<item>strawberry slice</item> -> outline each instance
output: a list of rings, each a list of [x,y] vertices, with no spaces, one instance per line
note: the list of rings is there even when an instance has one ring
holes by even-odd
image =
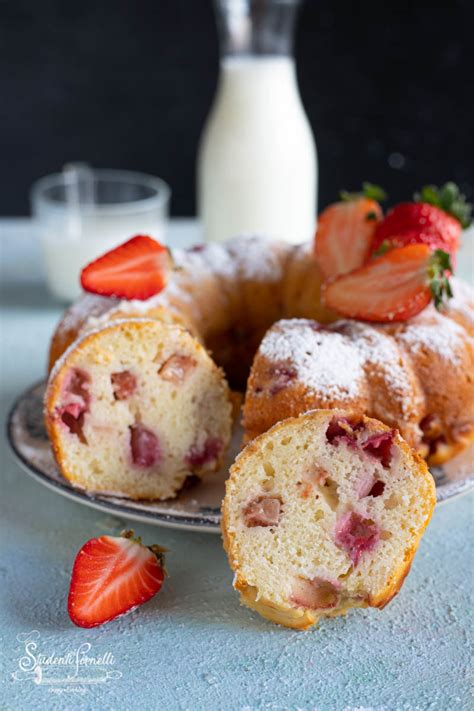
[[[449,256],[441,250],[436,250],[434,254],[427,245],[421,244],[394,249],[349,274],[341,276],[323,285],[323,300],[328,307],[348,317],[369,321],[384,322],[403,321],[415,315],[425,308],[433,298],[437,309],[445,297],[449,298],[453,295],[445,272],[452,270]]]
[[[382,217],[381,207],[373,195],[377,195],[378,199],[383,199],[384,195],[382,190],[368,184],[364,184],[364,194],[355,194],[341,193],[342,201],[331,205],[322,212],[318,219],[318,225],[315,237],[314,251],[316,259],[325,278],[342,274],[349,272],[363,265],[369,257],[372,251],[372,244],[376,228]]]
[[[148,236],[138,235],[100,257],[85,267],[81,273],[81,284],[84,290],[93,293],[116,298],[145,300],[158,293],[165,287],[169,275],[171,264],[169,253],[166,247]]]
[[[154,596],[161,588],[165,575],[163,549],[158,546],[145,547],[139,538],[133,539],[133,531],[124,531],[120,537],[103,536],[89,540],[80,550],[74,562],[68,600],[68,612],[72,622],[78,626],[88,628],[98,626],[134,609]]]

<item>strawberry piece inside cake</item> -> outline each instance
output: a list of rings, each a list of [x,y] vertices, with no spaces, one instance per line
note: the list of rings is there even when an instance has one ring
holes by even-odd
[[[76,485],[92,492],[109,492],[134,498],[161,499],[175,496],[189,476],[202,477],[218,468],[229,442],[231,427],[231,408],[228,386],[222,373],[199,342],[182,328],[146,319],[130,319],[110,323],[76,341],[58,362],[51,375],[46,398],[46,422],[57,460],[63,475]]]
[[[435,502],[435,485],[425,463],[418,457],[397,432],[377,420],[333,410],[314,410],[298,417],[286,419],[252,441],[239,456],[231,469],[223,505],[223,533],[230,564],[235,573],[234,583],[244,603],[272,621],[291,627],[306,629],[323,616],[343,614],[352,607],[384,607],[399,590],[409,569],[421,536],[430,519]]]

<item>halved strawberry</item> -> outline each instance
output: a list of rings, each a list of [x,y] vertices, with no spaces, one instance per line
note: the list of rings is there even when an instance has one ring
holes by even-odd
[[[377,224],[382,220],[382,209],[373,195],[377,195],[379,199],[383,199],[383,192],[368,184],[364,184],[364,192],[360,194],[341,193],[342,200],[331,205],[322,212],[318,219],[318,225],[315,237],[314,251],[316,259],[325,278],[346,273],[363,265],[367,260],[372,250],[372,244]]]
[[[328,307],[348,317],[369,321],[383,322],[402,321],[414,316],[426,307],[431,300],[439,307],[444,297],[450,298],[452,294],[446,273],[452,269],[448,255],[440,249],[433,253],[427,245],[419,244],[394,249],[349,274],[341,276],[323,285],[323,300]]]
[[[165,287],[171,267],[171,260],[167,248],[158,242],[147,236],[138,235],[100,257],[85,267],[81,273],[81,284],[84,290],[101,295],[127,299],[145,300],[158,293]]]
[[[74,562],[68,600],[68,612],[72,622],[78,626],[88,628],[100,625],[130,611],[151,598],[160,590],[165,576],[163,549],[157,546],[145,547],[139,538],[133,539],[133,531],[124,531],[120,537],[103,536],[89,540],[80,550]]]

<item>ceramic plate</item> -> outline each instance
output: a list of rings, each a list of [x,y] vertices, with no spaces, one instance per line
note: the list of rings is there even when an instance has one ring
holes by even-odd
[[[57,469],[43,423],[43,397],[46,383],[42,382],[33,386],[20,396],[12,408],[8,422],[8,437],[10,445],[20,465],[33,477],[56,492],[85,505],[136,521],[175,528],[199,530],[219,533],[220,517],[220,506],[224,493],[224,483],[229,468],[239,449],[241,434],[237,427],[222,471],[207,477],[206,481],[184,490],[176,499],[162,502],[139,502],[124,498],[100,494],[91,495],[75,487],[63,478]],[[436,482],[438,503],[444,502],[469,490],[474,487],[474,446],[442,467],[434,468],[432,472]]]

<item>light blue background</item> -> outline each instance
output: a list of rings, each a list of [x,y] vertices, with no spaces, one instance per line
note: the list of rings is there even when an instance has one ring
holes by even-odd
[[[74,628],[67,615],[66,602],[71,568],[76,552],[90,536],[119,532],[125,522],[65,500],[32,480],[13,462],[2,434],[1,489],[0,625],[1,631],[0,709],[81,709],[125,711],[131,709],[281,710],[410,709],[471,710],[473,706],[469,661],[472,657],[473,563],[473,494],[437,508],[402,592],[383,612],[368,609],[322,623],[320,627],[305,633],[275,627],[239,605],[219,536],[178,532],[147,526],[134,526],[146,543],[157,542],[169,548],[168,565],[170,576],[160,594],[142,608],[106,626],[90,631]],[[7,283],[1,322],[2,420],[16,396],[43,375],[48,339],[59,312],[38,282],[37,256],[23,222],[3,227],[0,244]],[[92,644],[89,656],[111,652],[122,678],[87,687],[85,695],[53,695],[48,687],[11,679],[25,650],[16,635],[38,629],[43,653],[65,654],[87,641]],[[19,250],[28,249],[29,259],[18,259]]]

